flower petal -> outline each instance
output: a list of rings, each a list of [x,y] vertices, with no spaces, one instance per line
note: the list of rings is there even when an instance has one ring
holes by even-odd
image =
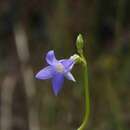
[[[57,96],[62,87],[64,81],[64,77],[63,74],[56,73],[53,78],[52,82],[54,94]]]
[[[55,57],[54,51],[52,50],[48,52],[46,56],[46,60],[49,65],[55,65],[53,64],[57,63],[57,61]]]
[[[53,70],[51,66],[48,66],[38,72],[35,77],[38,79],[43,79],[41,80],[52,78],[52,74]]]
[[[65,74],[65,76],[68,80],[72,80],[74,83],[76,81],[72,74],[69,72]]]
[[[73,60],[69,59],[65,59],[58,61],[63,64],[66,70],[66,72],[72,71],[71,70],[73,67],[75,63]]]

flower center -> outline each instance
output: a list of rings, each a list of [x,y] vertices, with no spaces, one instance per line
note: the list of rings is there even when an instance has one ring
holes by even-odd
[[[56,71],[60,73],[64,72],[64,66],[60,63],[59,62],[56,66]]]

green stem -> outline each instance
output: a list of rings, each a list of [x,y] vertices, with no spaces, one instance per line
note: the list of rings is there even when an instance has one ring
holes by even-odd
[[[85,63],[83,67],[84,67],[83,75],[84,77],[84,85],[83,83],[84,87],[84,91],[85,93],[84,92],[85,96],[85,115],[82,123],[78,129],[76,130],[83,130],[87,127],[88,123],[88,120],[90,112],[90,102],[89,95],[88,80],[88,70],[86,61],[83,55],[81,56],[82,58],[85,62],[83,63]]]

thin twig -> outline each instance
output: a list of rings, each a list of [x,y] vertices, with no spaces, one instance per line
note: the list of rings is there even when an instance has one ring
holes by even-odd
[[[15,84],[16,86],[16,81],[17,81],[15,77],[13,76],[7,76],[4,80],[2,85],[1,92],[1,130],[11,130],[12,120],[12,108],[11,110],[12,106],[12,100]]]
[[[22,74],[25,87],[26,95],[27,95],[28,111],[29,127],[30,130],[38,130],[40,129],[38,115],[37,108],[35,107],[37,107],[34,102],[35,94],[36,94],[35,85],[33,77],[33,71],[30,65],[27,64],[27,63],[29,59],[29,51],[27,41],[26,35],[24,29],[23,31],[23,26],[17,26],[14,31],[17,51],[19,59],[21,63],[21,72]]]

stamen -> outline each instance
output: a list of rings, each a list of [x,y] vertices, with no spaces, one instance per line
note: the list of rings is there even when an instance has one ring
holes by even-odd
[[[64,66],[60,63],[59,62],[56,66],[56,71],[60,73],[64,72]]]

